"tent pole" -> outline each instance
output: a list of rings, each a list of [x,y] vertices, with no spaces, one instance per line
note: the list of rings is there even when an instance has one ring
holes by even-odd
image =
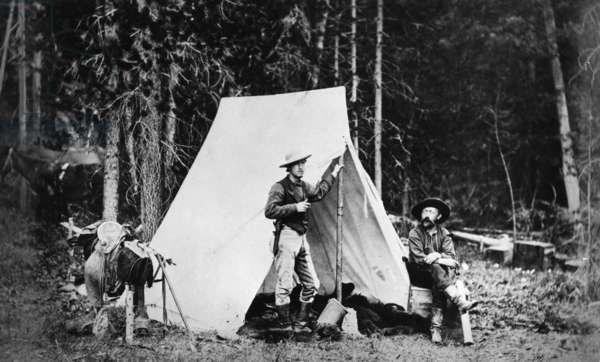
[[[339,171],[338,180],[337,209],[337,218],[336,222],[337,226],[336,239],[336,295],[337,300],[341,303],[342,299],[342,277],[343,273],[342,266],[342,231],[343,203],[343,168]],[[342,167],[344,164],[344,156],[346,152],[346,146],[344,151],[340,157],[339,163]]]
[[[165,331],[167,330],[168,316],[167,316],[166,295],[166,279],[164,275],[164,269],[163,271],[163,279],[161,285],[162,296],[163,312],[163,322],[164,326],[163,327]]]

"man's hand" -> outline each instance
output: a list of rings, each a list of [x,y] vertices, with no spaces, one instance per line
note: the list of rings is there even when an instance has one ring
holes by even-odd
[[[436,260],[435,263],[442,265],[444,265],[450,267],[458,267],[458,263],[456,260],[449,258],[440,258]]]
[[[311,205],[307,200],[305,200],[298,203],[296,203],[296,208],[297,212],[302,213],[307,212]]]
[[[437,252],[434,252],[429,254],[424,258],[424,262],[428,264],[432,264],[433,263],[440,258],[441,258],[441,254]]]
[[[331,175],[335,178],[337,177],[340,171],[344,166],[338,163],[338,164],[335,165],[333,171],[332,169]]]

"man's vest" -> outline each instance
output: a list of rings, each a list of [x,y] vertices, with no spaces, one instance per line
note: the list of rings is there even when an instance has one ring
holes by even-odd
[[[302,213],[296,213],[291,216],[279,219],[281,223],[291,228],[297,232],[301,235],[305,234],[308,229],[308,212]],[[294,190],[296,186],[287,176],[278,182],[283,187],[284,191],[284,205],[293,204],[300,202],[307,199],[306,192],[306,186],[305,182],[301,181],[302,187],[302,198],[298,200],[294,195]]]

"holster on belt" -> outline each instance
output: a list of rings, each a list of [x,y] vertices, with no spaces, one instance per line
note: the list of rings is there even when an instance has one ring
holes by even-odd
[[[281,231],[283,228],[283,224],[280,220],[276,220],[274,223],[275,230],[273,231],[274,235],[273,250],[273,255],[277,255],[279,248],[278,246],[280,237]]]

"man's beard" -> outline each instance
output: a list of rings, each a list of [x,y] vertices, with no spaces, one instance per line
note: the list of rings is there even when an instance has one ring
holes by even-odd
[[[434,227],[435,225],[435,224],[432,220],[427,217],[424,217],[420,222],[421,226],[426,229],[430,229]]]

